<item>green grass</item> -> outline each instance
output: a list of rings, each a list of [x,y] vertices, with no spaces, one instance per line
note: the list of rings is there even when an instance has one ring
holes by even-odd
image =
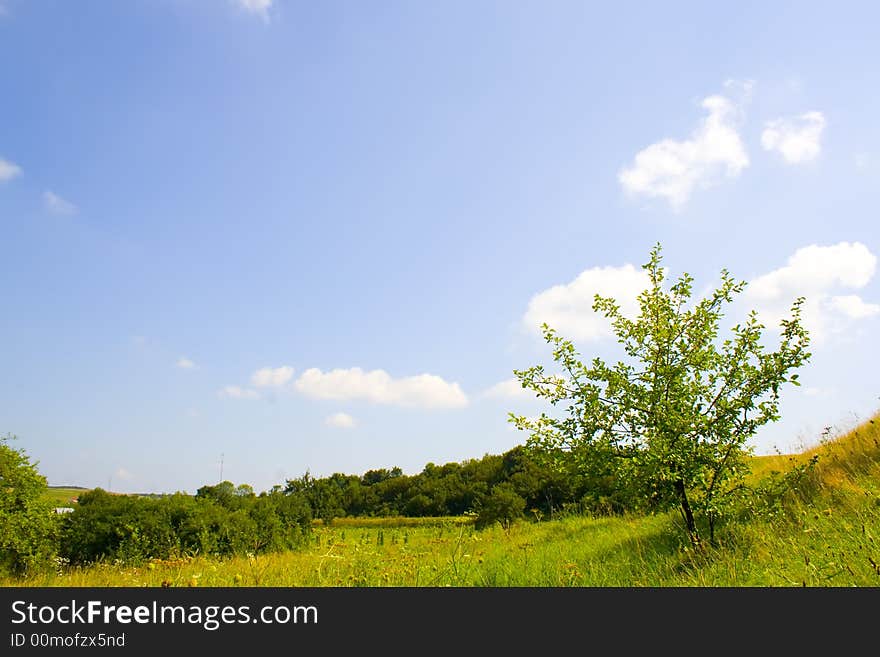
[[[407,527],[438,527],[468,525],[475,522],[476,516],[465,516],[429,517],[346,517],[334,518],[329,525],[334,528],[384,528],[391,529]],[[320,519],[316,519],[312,522],[314,527],[323,527],[324,523]]]
[[[0,579],[2,586],[626,586],[880,586],[880,420],[878,416],[843,437],[793,456],[761,457],[756,463],[754,479],[770,476],[817,455],[819,464],[803,478],[778,515],[745,521],[725,527],[719,546],[697,555],[688,546],[675,514],[597,518],[573,516],[540,523],[523,521],[506,531],[499,526],[477,532],[469,518],[423,519],[377,518],[334,520],[328,527],[316,522],[309,545],[298,551],[224,559],[197,557],[132,565],[102,563],[82,569],[67,569],[25,580]]]
[[[75,502],[71,501],[89,489],[84,488],[74,487],[57,487],[53,486],[48,488],[45,497],[51,501],[56,506],[74,506]]]

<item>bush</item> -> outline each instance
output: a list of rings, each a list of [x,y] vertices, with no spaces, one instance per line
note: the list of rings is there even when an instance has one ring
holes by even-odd
[[[525,500],[517,494],[512,485],[505,482],[493,487],[490,494],[481,502],[476,523],[478,529],[486,527],[496,522],[500,523],[505,530],[509,530],[511,524],[522,517],[525,506]]]
[[[64,518],[62,530],[62,555],[73,564],[83,564],[108,559],[136,562],[156,558],[162,559],[195,554],[219,556],[284,550],[300,545],[310,529],[311,515],[308,503],[299,495],[286,495],[280,492],[265,494],[216,495],[216,487],[205,487],[194,497],[180,493],[155,499],[128,495],[112,495],[100,489],[83,494],[75,511]],[[228,487],[219,487],[221,494]]]
[[[52,567],[56,551],[57,519],[52,506],[46,497],[47,481],[38,471],[35,463],[31,462],[23,450],[12,448],[8,443],[14,436],[0,436],[0,509],[0,570],[12,574],[26,574]]]

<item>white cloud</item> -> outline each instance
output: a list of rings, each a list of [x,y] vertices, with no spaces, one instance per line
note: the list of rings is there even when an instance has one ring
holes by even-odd
[[[523,318],[523,323],[528,330],[538,332],[542,323],[546,323],[567,338],[575,340],[596,340],[612,334],[608,319],[592,310],[595,295],[610,296],[618,302],[624,315],[635,316],[638,312],[637,296],[651,284],[646,271],[629,264],[618,267],[597,267],[586,270],[570,283],[554,286],[533,296]]]
[[[0,182],[6,182],[22,174],[22,169],[17,165],[0,157]]]
[[[804,296],[803,320],[815,342],[820,343],[831,334],[843,332],[855,321],[880,313],[880,305],[866,302],[856,294],[834,294],[841,289],[861,289],[869,283],[876,270],[877,258],[865,245],[858,242],[841,242],[830,246],[810,245],[797,250],[788,260],[785,266],[753,279],[746,290],[746,298],[755,304],[762,320],[769,326],[778,325],[779,320],[787,316],[791,304],[798,296]]]
[[[259,393],[255,390],[244,388],[234,385],[229,385],[220,390],[218,394],[220,397],[236,399],[247,399],[252,400],[259,399],[260,397]]]
[[[511,378],[495,384],[483,392],[482,396],[495,399],[518,399],[535,397],[535,394],[531,390],[523,388],[519,380],[515,378]]]
[[[467,406],[467,398],[457,383],[450,383],[435,375],[425,374],[395,379],[383,370],[379,369],[366,372],[359,367],[347,369],[335,369],[325,373],[317,368],[307,369],[295,382],[296,389],[307,396],[319,399],[348,400],[360,399],[374,403],[427,408],[450,408]]]
[[[831,246],[810,245],[799,249],[788,259],[787,265],[755,279],[749,285],[749,293],[760,299],[775,299],[792,289],[798,289],[805,294],[821,292],[836,285],[844,287],[859,288],[866,286],[875,273],[877,259],[866,246],[858,242],[842,242]]]
[[[44,203],[47,210],[53,214],[62,215],[74,215],[78,210],[74,204],[52,192],[47,190],[43,195]]]
[[[794,117],[780,118],[766,122],[761,137],[761,144],[765,150],[779,152],[788,164],[797,164],[809,162],[817,158],[821,150],[821,137],[826,124],[823,114],[817,111],[812,111]]]
[[[284,385],[292,379],[295,370],[289,366],[282,366],[277,368],[265,367],[258,370],[251,375],[251,383],[256,387],[278,387]]]
[[[349,415],[343,412],[339,412],[329,416],[325,420],[325,424],[330,427],[347,429],[350,428],[354,428],[356,424],[355,420]]]
[[[629,194],[665,198],[674,210],[679,210],[684,206],[697,186],[708,187],[724,175],[734,177],[749,165],[749,159],[738,131],[741,111],[738,105],[725,96],[713,95],[704,99],[700,105],[709,112],[688,139],[682,141],[667,138],[650,145],[637,153],[632,165],[621,170],[618,175],[618,181]],[[747,97],[750,92],[751,83],[744,83],[743,88]],[[731,87],[735,84],[730,82],[726,86]]]
[[[247,12],[261,16],[263,19],[268,21],[269,17],[269,11],[273,4],[273,0],[234,0],[234,3]]]
[[[180,357],[176,362],[176,367],[183,369],[195,369],[196,365],[193,361],[185,357]]]
[[[125,481],[130,480],[134,477],[129,471],[122,467],[118,468],[114,474],[114,477]]]
[[[857,295],[833,296],[829,301],[830,307],[848,317],[854,319],[859,319],[872,316],[880,313],[880,305],[865,302]]]

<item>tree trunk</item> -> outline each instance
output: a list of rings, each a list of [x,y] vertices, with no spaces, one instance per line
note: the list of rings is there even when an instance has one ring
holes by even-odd
[[[693,514],[686,492],[683,480],[680,479],[675,482],[675,488],[679,498],[682,514],[685,520],[688,535],[692,545],[696,549],[701,549],[701,544]]]

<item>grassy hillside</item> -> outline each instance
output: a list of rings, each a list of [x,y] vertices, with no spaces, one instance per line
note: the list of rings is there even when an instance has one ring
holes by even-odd
[[[520,522],[506,532],[500,527],[479,531],[457,519],[392,524],[390,518],[365,522],[340,520],[328,527],[316,525],[310,546],[302,551],[220,560],[199,557],[124,567],[104,564],[24,581],[0,581],[1,585],[105,586],[729,586],[880,586],[880,417],[876,417],[844,436],[792,457],[764,457],[756,462],[755,479],[766,482],[795,465],[818,455],[817,465],[801,479],[795,492],[789,493],[776,514],[746,520],[727,528],[720,545],[702,556],[691,553],[674,514],[604,518],[570,517],[542,523]]]
[[[49,486],[45,494],[46,499],[50,500],[55,506],[70,506],[75,507],[79,496],[91,490],[89,488],[73,486]],[[142,497],[158,497],[159,495],[151,493],[132,493],[130,494]],[[108,491],[111,495],[123,495],[126,493],[116,493]]]
[[[45,496],[56,506],[73,506],[77,497],[81,494],[86,492],[90,489],[77,487],[49,486]]]

